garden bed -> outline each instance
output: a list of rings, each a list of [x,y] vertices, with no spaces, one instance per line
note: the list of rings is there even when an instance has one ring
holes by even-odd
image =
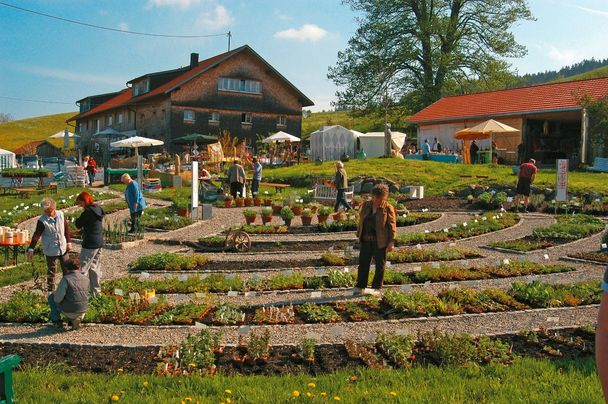
[[[239,362],[239,358],[249,356],[248,345],[222,347],[208,342],[213,340],[203,333],[191,338],[203,342],[198,345],[199,357],[207,359],[197,363],[222,375],[240,374],[245,375],[300,374],[316,375],[365,366],[395,368],[432,364],[443,365],[457,365],[495,363],[509,364],[517,356],[553,359],[572,359],[593,355],[596,335],[591,327],[552,330],[527,331],[516,334],[506,334],[490,337],[472,337],[465,334],[423,334],[416,340],[408,336],[394,335],[380,336],[377,341],[364,344],[349,343],[343,344],[318,344],[313,340],[303,340],[299,346],[269,346],[266,359]],[[163,358],[169,353],[169,349],[156,346],[142,347],[54,344],[8,343],[0,343],[0,355],[18,354],[22,358],[22,367],[66,364],[71,370],[112,374],[119,373],[148,374],[164,372]],[[192,367],[185,374],[194,373]]]
[[[593,263],[604,264],[608,264],[608,251],[597,251],[595,252],[585,252],[573,254],[568,255],[568,257]]]
[[[600,220],[592,216],[586,215],[563,215],[557,217],[557,223],[544,228],[539,228],[535,229],[532,235],[517,239],[491,243],[489,246],[497,248],[519,252],[528,252],[553,247],[582,239],[598,233],[604,230],[605,224]]]
[[[178,216],[175,209],[172,207],[163,207],[159,208],[150,208],[145,210],[140,222],[141,226],[148,229],[168,231],[175,230],[185,227],[193,223],[189,217]]]

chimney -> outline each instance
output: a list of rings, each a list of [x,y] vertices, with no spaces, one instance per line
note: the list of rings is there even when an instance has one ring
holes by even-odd
[[[199,54],[197,53],[191,53],[190,58],[190,67],[191,69],[197,66],[198,64],[199,58]]]

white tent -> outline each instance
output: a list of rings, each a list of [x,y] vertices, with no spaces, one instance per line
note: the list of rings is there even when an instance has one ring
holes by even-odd
[[[339,160],[342,155],[346,154],[352,158],[355,156],[356,138],[361,133],[350,130],[339,125],[325,126],[311,134],[310,141],[311,153],[313,161],[319,160],[324,161]]]
[[[283,142],[287,141],[294,142],[300,142],[300,138],[297,137],[282,131],[280,131],[263,140],[264,143],[268,143]]]
[[[14,168],[17,166],[15,153],[12,152],[7,150],[1,149],[0,150],[0,169],[9,168]]]
[[[63,139],[65,136],[65,132],[66,131],[62,130],[50,136],[49,135],[49,139]],[[68,131],[68,138],[78,137],[78,135],[76,135],[73,133]]]
[[[362,150],[365,152],[366,156],[371,158],[384,156],[384,132],[367,132],[369,133],[358,135],[358,150]],[[391,131],[392,148],[399,151],[405,143],[407,135],[401,132]]]
[[[118,147],[135,148],[135,155],[138,156],[138,147],[144,147],[161,146],[165,142],[155,139],[148,138],[137,136],[121,140],[110,143],[110,146],[114,147]]]

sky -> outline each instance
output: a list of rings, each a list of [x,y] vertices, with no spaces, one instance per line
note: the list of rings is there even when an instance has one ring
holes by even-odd
[[[232,33],[232,49],[247,43],[315,102],[314,111],[330,109],[336,88],[327,77],[328,67],[336,63],[338,52],[345,49],[357,26],[356,14],[339,0],[65,0],[0,1],[0,112],[11,114],[15,119],[76,110],[75,101],[89,95],[121,90],[130,79],[151,72],[188,65],[190,52],[200,53],[200,60],[228,50],[227,36],[191,39],[151,37],[95,29],[19,11],[2,5],[6,3],[56,16],[115,29],[173,35],[202,35]],[[608,0],[528,0],[536,21],[519,22],[513,29],[518,41],[529,49],[526,57],[509,61],[520,74],[556,69],[592,57],[599,59],[608,58]]]

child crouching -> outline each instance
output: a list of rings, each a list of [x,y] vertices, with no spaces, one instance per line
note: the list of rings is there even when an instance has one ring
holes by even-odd
[[[55,291],[49,295],[48,299],[51,311],[50,315],[50,319],[57,327],[63,327],[62,313],[74,330],[79,329],[82,320],[88,308],[89,292],[89,278],[80,271],[80,264],[77,257],[71,257],[65,261],[65,273]]]

